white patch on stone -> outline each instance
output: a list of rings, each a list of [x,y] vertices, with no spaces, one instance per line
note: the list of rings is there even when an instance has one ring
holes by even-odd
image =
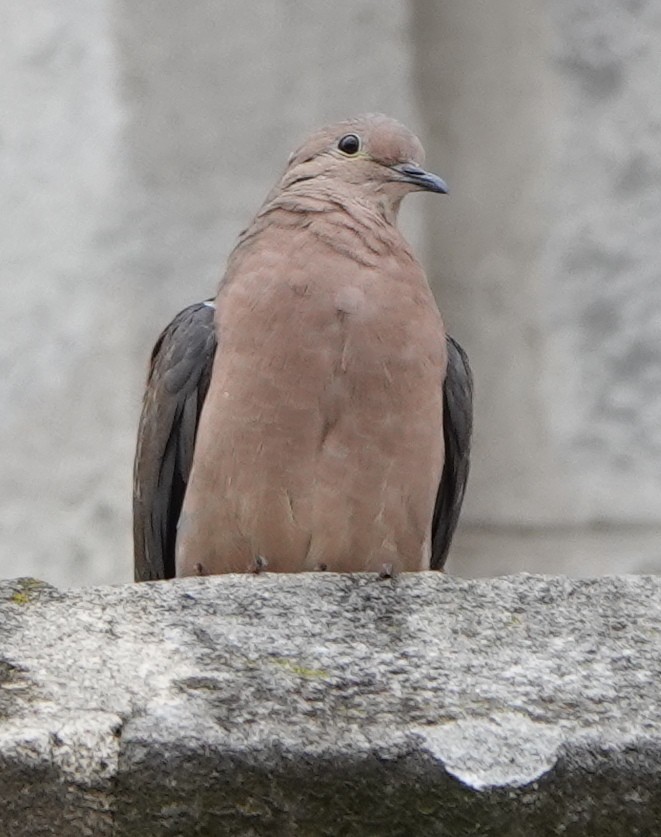
[[[516,787],[530,784],[552,768],[556,761],[558,749],[564,738],[560,727],[534,722],[524,715],[513,713],[507,713],[479,720],[464,720],[415,729],[424,741],[423,749],[442,763],[447,771],[465,784],[477,790],[505,786]]]

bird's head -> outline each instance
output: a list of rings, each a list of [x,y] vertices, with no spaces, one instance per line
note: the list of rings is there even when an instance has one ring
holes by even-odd
[[[397,120],[378,114],[353,118],[322,129],[312,135],[290,158],[280,188],[289,191],[308,191],[311,186],[317,193],[330,195],[336,198],[356,198],[365,203],[376,205],[383,215],[394,220],[403,196],[413,191],[447,192],[447,186],[440,177],[424,169],[424,151],[418,138]]]

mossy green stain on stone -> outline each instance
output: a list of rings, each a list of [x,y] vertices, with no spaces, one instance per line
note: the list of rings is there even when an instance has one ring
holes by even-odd
[[[282,668],[300,677],[311,679],[328,678],[330,673],[323,669],[311,668],[302,665],[293,660],[285,658],[273,658],[272,662]]]
[[[52,587],[46,583],[37,579],[30,577],[21,577],[10,583],[15,589],[9,597],[9,601],[17,605],[25,605],[37,599],[41,593],[46,589],[52,589]]]

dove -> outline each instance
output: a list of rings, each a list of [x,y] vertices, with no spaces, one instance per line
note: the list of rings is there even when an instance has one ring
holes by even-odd
[[[447,193],[443,179],[425,169],[422,143],[400,122],[380,114],[349,119],[314,132],[291,156],[284,173],[232,250],[215,298],[188,306],[164,329],[153,350],[139,429],[134,469],[134,547],[136,580],[241,572],[375,572],[386,578],[400,572],[443,568],[459,516],[468,477],[472,423],[472,376],[465,352],[447,333],[424,271],[398,227],[397,216],[403,197],[414,191]]]

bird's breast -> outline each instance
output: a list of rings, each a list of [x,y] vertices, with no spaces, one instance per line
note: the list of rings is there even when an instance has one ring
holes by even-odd
[[[212,572],[247,570],[257,554],[267,559],[271,570],[332,569],[378,569],[386,562],[402,569],[421,569],[428,558],[433,506],[443,464],[442,385],[445,363],[445,341],[441,319],[421,270],[414,281],[400,276],[391,264],[380,272],[325,253],[311,261],[304,247],[288,254],[281,267],[274,258],[269,271],[243,263],[240,277],[225,284],[218,296],[217,319],[219,346],[198,432],[193,470],[184,505],[187,524],[199,533],[206,531],[204,546],[188,549],[188,555],[207,550]]]

